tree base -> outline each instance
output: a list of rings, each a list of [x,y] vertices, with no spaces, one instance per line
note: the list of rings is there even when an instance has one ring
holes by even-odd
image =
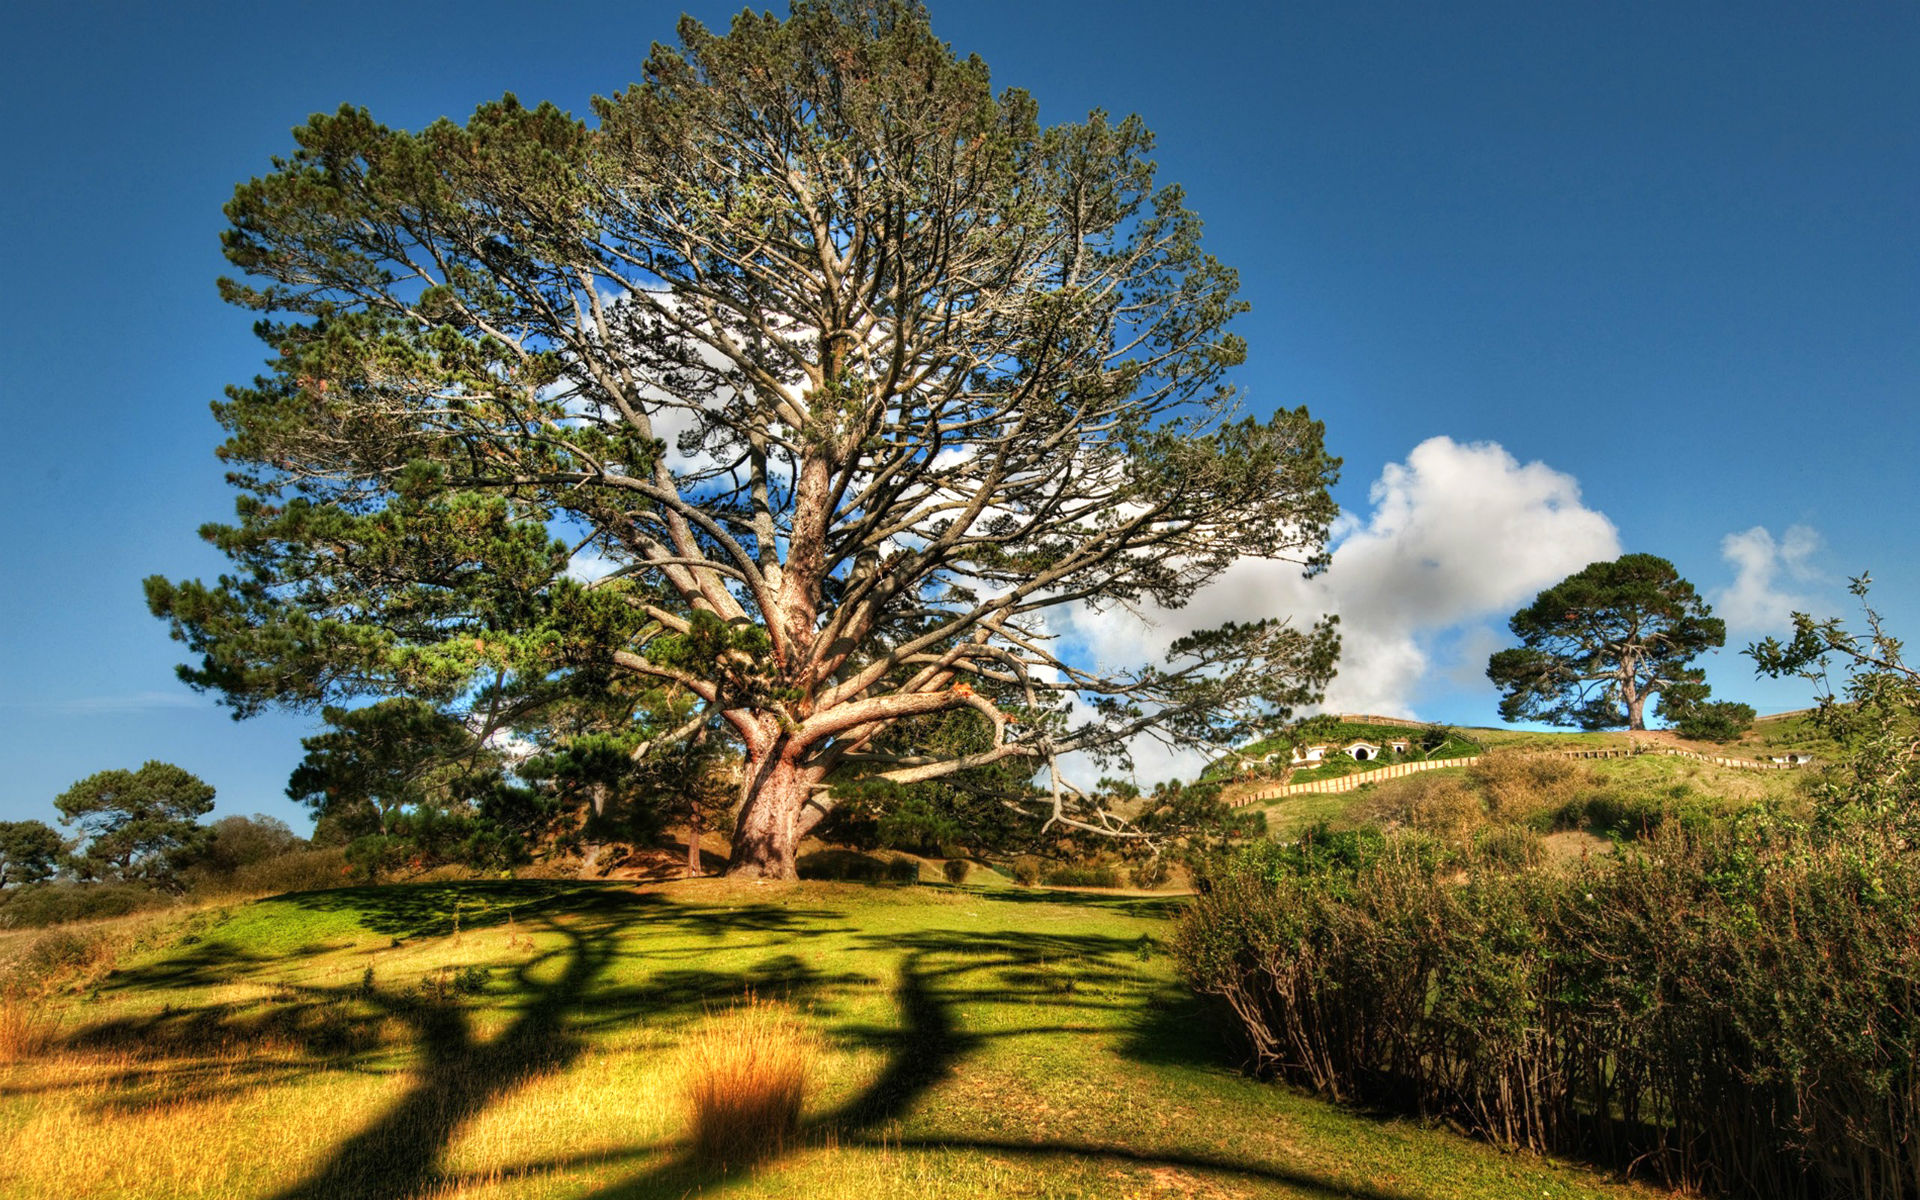
[[[729,865],[723,874],[729,878],[759,881],[797,881],[799,877],[796,869],[790,863],[783,869],[776,864],[766,864],[755,862],[737,862]]]

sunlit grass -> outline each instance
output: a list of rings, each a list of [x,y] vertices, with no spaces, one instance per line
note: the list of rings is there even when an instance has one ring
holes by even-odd
[[[680,1053],[680,1087],[693,1153],[701,1163],[726,1168],[774,1157],[796,1143],[814,1055],[811,1036],[784,1008],[751,998],[709,1018],[687,1040]]]
[[[126,951],[114,970],[45,1002],[47,1029],[0,1069],[0,1194],[12,1198],[118,1197],[629,1198],[691,1196],[1324,1196],[1364,1187],[1391,1198],[1630,1195],[1595,1175],[1503,1155],[1444,1133],[1342,1112],[1241,1076],[1200,1008],[1177,987],[1164,954],[1168,901],[949,887],[741,886],[710,879],[643,892],[578,885],[442,885],[302,895],[230,908],[164,944]],[[806,1049],[807,1068],[751,1066],[737,1078],[749,1092],[777,1073],[806,1079],[805,1099],[775,1104],[783,1134],[755,1161],[720,1172],[699,1157],[685,1102],[688,1063],[758,1022]]]

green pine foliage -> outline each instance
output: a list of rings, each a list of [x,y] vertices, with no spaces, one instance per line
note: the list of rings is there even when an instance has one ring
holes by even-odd
[[[168,762],[149,761],[134,772],[122,769],[102,771],[77,782],[54,800],[62,824],[75,827],[83,841],[65,864],[81,879],[175,886],[177,870],[203,848],[211,834],[198,820],[213,808],[215,789],[189,772]]]
[[[1510,619],[1510,629],[1521,645],[1496,652],[1489,660],[1487,675],[1503,692],[1499,710],[1505,721],[1535,721],[1584,729],[1645,728],[1646,704],[1651,697],[1684,687],[1693,703],[1705,701],[1704,671],[1687,664],[1704,652],[1725,645],[1725,625],[1669,561],[1649,554],[1629,554],[1612,561],[1596,562],[1547,589]]]

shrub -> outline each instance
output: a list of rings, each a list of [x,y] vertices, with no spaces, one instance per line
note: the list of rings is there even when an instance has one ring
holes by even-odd
[[[1456,842],[1464,840],[1474,828],[1486,821],[1486,812],[1480,799],[1461,771],[1434,771],[1376,784],[1367,796],[1354,807],[1347,820],[1352,823],[1385,827],[1406,826]]]
[[[889,862],[886,869],[886,877],[889,882],[904,884],[918,884],[920,880],[920,865],[917,860],[905,857],[896,857]]]
[[[1468,770],[1469,776],[1485,796],[1486,810],[1498,821],[1524,821],[1547,810],[1561,808],[1599,785],[1593,771],[1559,755],[1512,752],[1495,752],[1482,756],[1480,762]]]
[[[0,925],[16,928],[42,927],[71,922],[124,916],[137,912],[170,907],[177,902],[175,898],[146,886],[128,883],[55,883],[31,885],[17,889],[0,906]]]
[[[1555,829],[1585,829],[1597,834],[1625,840],[1635,840],[1648,836],[1667,820],[1668,808],[1661,800],[1649,796],[1635,795],[1621,789],[1607,789],[1589,794],[1564,804],[1551,814],[1548,824]]]
[[[796,865],[801,878],[812,879],[865,882],[875,882],[887,876],[888,864],[877,858],[847,850],[828,850],[801,857]]]
[[[203,894],[270,895],[335,888],[350,881],[354,873],[343,846],[317,849],[304,849],[241,866],[224,879],[203,889]]]
[[[1035,886],[1039,883],[1041,874],[1041,865],[1038,859],[1031,856],[1022,856],[1011,862],[1011,874],[1016,884],[1029,887]]]
[[[1538,833],[1524,826],[1514,825],[1489,826],[1480,830],[1474,841],[1475,850],[1485,861],[1501,867],[1518,868],[1540,865],[1546,858],[1545,845]]]
[[[954,886],[962,885],[970,874],[972,863],[963,857],[949,857],[943,862],[942,871],[945,879]]]
[[[1689,1189],[1774,1197],[1909,1196],[1920,1173],[1920,991],[1908,982],[1920,975],[1920,856],[1898,839],[1858,834],[1825,839],[1767,813],[1705,831],[1671,820],[1654,829],[1644,849],[1552,867],[1490,833],[1463,869],[1416,834],[1311,837],[1296,847],[1253,847],[1206,870],[1207,884],[1179,925],[1172,950],[1192,986],[1228,1003],[1258,1067],[1335,1097],[1397,1105],[1455,1122],[1505,1144],[1629,1163]]]
[[[1113,888],[1121,886],[1119,871],[1111,867],[1067,865],[1054,868],[1044,873],[1042,879],[1048,886],[1073,888],[1086,887]]]
[[[10,994],[29,995],[43,994],[54,988],[87,979],[110,964],[115,955],[117,943],[125,940],[125,932],[94,926],[81,928],[52,928],[40,934],[7,965],[4,991]]]
[[[708,1020],[687,1043],[682,1056],[682,1088],[694,1153],[702,1163],[722,1167],[744,1165],[781,1152],[797,1132],[813,1057],[811,1041],[790,1013],[750,998],[747,1002]]]
[[[1696,740],[1719,742],[1732,741],[1752,727],[1756,718],[1756,711],[1750,704],[1728,701],[1712,701],[1689,696],[1677,701],[1670,701],[1663,697],[1661,714],[1673,721],[1675,731],[1683,737]]]

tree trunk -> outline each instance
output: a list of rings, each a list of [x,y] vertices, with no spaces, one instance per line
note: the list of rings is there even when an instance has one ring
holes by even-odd
[[[1629,695],[1627,703],[1628,727],[1630,731],[1645,731],[1644,716],[1644,710],[1646,694],[1636,692]]]
[[[702,873],[701,842],[703,827],[699,796],[697,789],[690,800],[689,809],[687,871],[688,877],[699,877]]]
[[[754,762],[751,756],[745,765],[745,800],[736,823],[726,875],[734,877],[789,880],[797,878],[796,858],[801,832],[801,811],[811,792],[809,777],[778,751],[769,761]]]

